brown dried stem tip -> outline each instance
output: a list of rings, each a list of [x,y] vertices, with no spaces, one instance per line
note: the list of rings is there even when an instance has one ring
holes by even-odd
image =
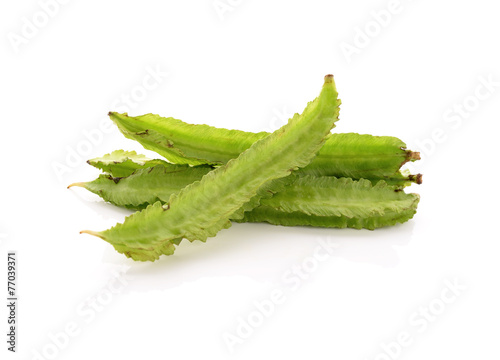
[[[420,152],[415,152],[411,151],[408,156],[408,159],[413,161],[416,160],[421,160]]]
[[[423,180],[423,175],[419,173],[420,174],[414,175],[409,175],[409,180],[413,182],[414,182],[419,185],[422,184]]]

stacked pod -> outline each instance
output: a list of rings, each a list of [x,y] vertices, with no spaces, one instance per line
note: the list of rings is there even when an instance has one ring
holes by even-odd
[[[110,117],[126,137],[137,141],[146,149],[155,151],[166,159],[149,159],[134,152],[119,150],[87,162],[105,172],[94,181],[69,185],[83,187],[115,205],[137,210],[122,223],[104,232],[84,231],[108,241],[118,251],[135,260],[156,260],[161,255],[171,255],[183,239],[204,241],[233,222],[267,222],[275,225],[370,229],[402,223],[412,218],[416,211],[420,196],[405,193],[404,188],[413,183],[421,183],[423,177],[400,170],[405,163],[420,159],[419,154],[406,149],[406,145],[398,138],[355,134],[332,134],[330,130],[337,120],[340,102],[332,76],[326,76],[322,91],[316,99],[309,103],[302,114],[296,114],[289,123],[273,133],[254,133],[217,128],[206,125],[192,125],[173,118],[165,118],[151,114],[135,117],[110,112]]]

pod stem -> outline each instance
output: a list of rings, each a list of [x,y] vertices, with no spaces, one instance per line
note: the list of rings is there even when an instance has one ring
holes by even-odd
[[[423,175],[419,173],[420,174],[413,175],[409,175],[408,177],[409,181],[414,182],[419,185],[422,184],[423,180]]]
[[[408,154],[408,160],[411,161],[421,160],[420,152],[416,152],[410,151]]]
[[[79,234],[83,234],[83,233],[98,237],[102,239],[104,239],[104,237],[100,234],[102,233],[94,231],[88,230],[83,230],[79,232],[81,233]]]
[[[67,186],[67,190],[68,189],[74,186],[83,187],[85,187],[86,183],[84,182],[76,182],[78,183],[73,183]]]

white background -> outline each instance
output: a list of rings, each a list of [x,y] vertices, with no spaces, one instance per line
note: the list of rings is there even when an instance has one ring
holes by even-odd
[[[302,358],[334,359],[429,359],[499,358],[500,316],[498,210],[498,166],[496,145],[500,105],[500,61],[498,8],[492,0],[391,1],[230,1],[72,1],[47,8],[34,0],[0,3],[1,152],[2,156],[0,244],[0,283],[6,284],[6,250],[18,251],[19,338],[18,359],[161,358],[192,359],[196,357],[246,359]],[[416,218],[403,225],[372,231],[277,227],[263,224],[236,224],[205,243],[183,243],[174,255],[153,263],[133,263],[100,239],[78,234],[81,229],[103,230],[124,218],[128,211],[117,209],[79,188],[66,190],[69,183],[94,179],[99,174],[84,161],[120,148],[155,156],[121,135],[106,117],[108,110],[128,111],[132,116],[152,112],[192,122],[251,131],[277,129],[292,112],[300,112],[319,92],[324,74],[333,72],[343,104],[336,131],[398,136],[413,150],[422,152],[423,160],[412,165],[412,171],[424,173],[424,184],[408,189],[422,195]],[[224,337],[236,335],[240,322],[255,316],[256,302],[265,303],[277,292],[283,295],[258,328],[234,346],[228,346]],[[3,289],[0,314],[1,358],[6,357],[6,295]],[[306,266],[310,272],[296,290],[286,281],[294,267]],[[334,245],[330,256],[320,261],[311,259],[321,241]],[[457,282],[455,294],[447,288]],[[147,78],[149,90],[140,89]],[[492,81],[489,91],[481,83]]]

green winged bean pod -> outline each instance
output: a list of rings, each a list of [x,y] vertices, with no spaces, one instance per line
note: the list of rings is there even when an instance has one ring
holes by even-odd
[[[271,197],[261,200],[261,206],[272,208],[284,213],[292,213],[299,212],[303,214],[321,217],[342,217],[364,219],[375,216],[382,216],[388,213],[398,213],[409,208],[415,210],[419,198],[418,194],[408,194],[394,186],[390,186],[382,180],[375,185],[366,179],[354,180],[350,178],[318,177],[305,176],[298,178],[283,191],[278,192]],[[380,226],[391,225],[380,223]]]
[[[141,211],[126,218],[124,222],[102,232],[82,231],[99,237],[113,245],[116,250],[135,260],[154,261],[161,255],[170,255],[174,253],[175,247],[185,238],[191,241],[198,240],[204,241],[222,229],[230,226],[230,218],[242,218],[245,211],[249,211],[258,205],[261,197],[276,187],[272,180],[287,177],[293,171],[309,164],[323,144],[338,118],[340,101],[331,75],[327,75],[321,93],[316,99],[309,103],[301,115],[295,115],[286,125],[255,143],[236,158],[208,173],[199,181],[192,183],[171,196],[167,204],[158,201]]]
[[[165,166],[169,165],[166,161],[158,159],[149,159],[144,155],[138,154],[134,151],[116,150],[99,158],[95,158],[87,161],[87,163],[108,173],[116,177],[125,177],[131,175],[136,169],[147,168],[160,164]]]
[[[245,213],[243,218],[235,221],[240,222],[266,222],[274,225],[289,226],[307,226],[333,228],[348,228],[373,230],[381,227],[392,226],[398,223],[403,223],[411,219],[416,212],[419,200],[418,194],[407,194],[413,197],[412,202],[409,202],[407,206],[397,210],[388,210],[383,213],[364,217],[349,217],[344,215],[338,216],[320,216],[310,215],[300,212],[293,212],[289,213],[278,210],[272,207],[263,205]]]
[[[255,142],[267,136],[267,132],[255,133],[211,127],[213,126],[187,124],[178,119],[161,117],[153,114],[131,117],[126,114],[121,114],[110,112],[109,116],[127,138],[136,140],[147,149],[152,150],[174,163],[196,165],[203,164],[220,165],[236,157]],[[421,182],[421,175],[404,174],[399,170],[406,162],[420,159],[419,154],[406,149],[406,144],[396,137],[364,135],[353,133],[331,134],[312,162],[299,172],[319,176],[350,177],[356,179],[366,178],[370,180],[375,184],[381,179],[391,184],[403,186]]]
[[[157,201],[167,203],[171,195],[179,191],[193,182],[201,180],[202,177],[214,169],[207,165],[192,166],[164,163],[166,164],[159,164],[149,168],[139,168],[132,175],[125,177],[118,177],[108,174],[103,174],[93,181],[72,184],[68,187],[77,186],[83,187],[101,197],[106,201],[118,206],[136,210],[141,210]],[[113,166],[118,164],[114,164],[110,170],[114,172]]]
[[[243,219],[236,219],[237,222],[267,222],[275,225],[294,226],[309,226],[335,228],[363,228],[371,230],[408,221],[415,215],[420,198],[418,194],[407,194],[393,186],[389,185],[382,180],[375,185],[367,180],[353,180],[349,178],[319,177],[306,176],[298,179],[285,191],[276,193],[272,198],[262,199],[260,206],[244,214]]]
[[[419,197],[415,194],[407,194],[381,180],[374,187],[369,180],[353,180],[349,178],[321,177],[292,175],[294,180],[281,190],[275,193],[272,197],[261,199],[261,205],[253,210],[246,213],[243,219],[231,219],[240,222],[268,222],[278,225],[303,225],[329,227],[348,227],[373,229],[409,220],[415,214]],[[104,174],[92,182],[73,184],[83,187],[115,205],[132,209],[140,210],[157,201],[166,203],[172,195],[191,183],[199,180],[212,169],[205,165],[195,166],[166,164],[138,170],[127,178],[117,178]]]

